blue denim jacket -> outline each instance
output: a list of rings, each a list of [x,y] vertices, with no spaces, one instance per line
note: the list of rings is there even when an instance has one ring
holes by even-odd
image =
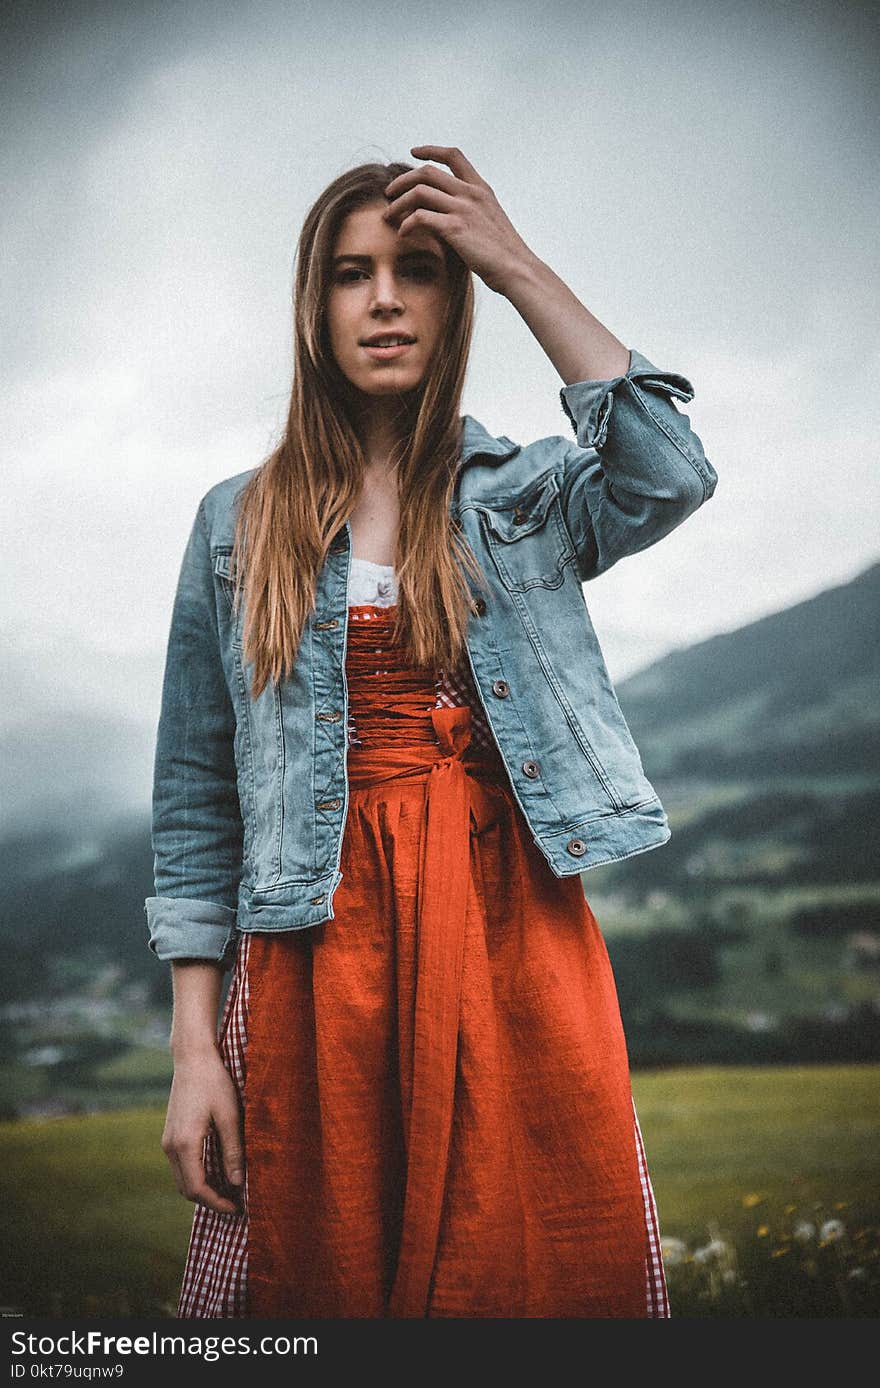
[[[660,371],[634,349],[625,377],[564,385],[559,396],[576,438],[550,435],[525,446],[491,434],[472,416],[463,416],[461,458],[451,508],[483,568],[489,593],[473,590],[478,610],[469,623],[468,655],[476,689],[533,839],[557,876],[565,877],[656,847],[671,837],[667,818],[624,720],[585,603],[583,583],[672,531],[714,493],[717,476],[676,400],[691,401],[694,389],[682,375]],[[250,699],[251,667],[242,656],[242,613],[233,613],[231,558],[237,496],[251,471],[216,483],[201,500],[184,554],[171,622],[155,753],[152,834],[156,894],[144,902],[151,948],[160,959],[198,958],[231,965],[238,931],[280,931],[331,921],[349,799],[347,768],[348,689],[345,674],[350,528],[347,523],[330,548],[290,678]]]

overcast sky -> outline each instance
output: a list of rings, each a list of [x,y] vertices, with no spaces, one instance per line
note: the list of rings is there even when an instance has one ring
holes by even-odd
[[[587,599],[616,680],[672,648],[738,625],[848,579],[878,557],[877,30],[868,8],[811,4],[481,4],[247,4],[65,5],[62,19],[37,4],[10,6],[2,39],[2,455],[5,496],[0,620],[9,659],[34,671],[31,695],[156,717],[171,602],[184,542],[200,495],[218,479],[257,465],[275,441],[290,391],[292,259],[303,216],[317,193],[342,170],[367,159],[408,159],[415,143],[457,144],[490,183],[521,235],[620,339],[695,385],[688,414],[720,476],[714,499],[674,535],[587,586]],[[569,432],[555,370],[511,305],[477,281],[477,332],[462,410],[519,441]]]

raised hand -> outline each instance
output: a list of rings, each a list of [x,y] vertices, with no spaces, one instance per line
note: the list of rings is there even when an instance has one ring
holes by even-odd
[[[432,159],[448,166],[449,172],[430,163],[397,176],[386,186],[385,193],[391,201],[384,215],[403,237],[416,227],[426,227],[448,243],[473,271],[495,292],[506,293],[505,286],[534,256],[501,207],[492,188],[478,173],[458,148],[427,145],[411,147],[413,156]]]

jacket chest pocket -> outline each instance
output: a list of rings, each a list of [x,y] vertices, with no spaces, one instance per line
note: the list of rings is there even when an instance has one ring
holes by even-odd
[[[243,613],[239,594],[238,610],[236,610],[235,573],[232,565],[231,547],[221,547],[213,552],[212,561],[215,580],[224,600],[220,608],[221,614],[225,611],[229,624],[230,638],[235,648],[241,648],[243,629]]]
[[[574,558],[574,545],[562,518],[558,478],[551,472],[510,501],[478,504],[486,543],[503,583],[511,591],[523,591],[534,587],[557,588],[564,582],[564,567]]]

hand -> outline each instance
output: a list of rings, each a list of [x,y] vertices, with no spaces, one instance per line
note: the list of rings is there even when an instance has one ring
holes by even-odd
[[[235,1084],[219,1053],[215,1052],[176,1062],[161,1146],[171,1165],[179,1192],[191,1201],[223,1213],[240,1213],[244,1178],[243,1130],[240,1105]],[[203,1156],[204,1138],[208,1135],[212,1120],[220,1142],[222,1170],[215,1175],[219,1187],[225,1181],[238,1197],[235,1201],[227,1198],[208,1183]]]
[[[385,192],[391,203],[383,215],[404,236],[415,227],[424,227],[446,241],[475,273],[495,292],[506,293],[505,286],[521,264],[535,258],[498,203],[492,189],[457,148],[423,145],[410,148],[413,156],[431,158],[447,165],[451,173],[429,164],[397,176],[386,187]]]

